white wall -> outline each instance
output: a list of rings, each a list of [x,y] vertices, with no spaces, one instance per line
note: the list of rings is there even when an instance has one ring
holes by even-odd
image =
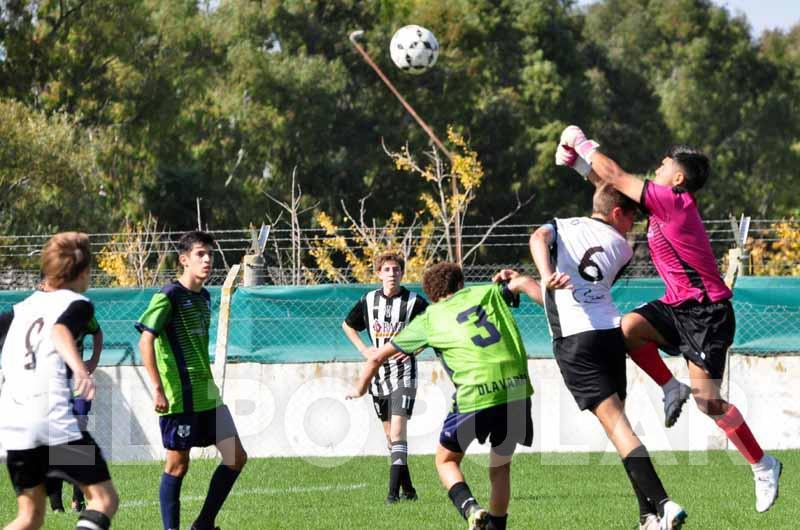
[[[349,385],[356,378],[360,365],[353,362],[291,365],[228,364],[224,394],[250,457],[283,456],[334,456],[342,458],[320,461],[320,465],[335,465],[355,455],[386,455],[386,442],[368,396],[352,402],[342,399]],[[738,406],[764,448],[800,448],[800,357],[774,357],[766,358],[731,356],[729,371],[732,402]],[[157,418],[153,410],[144,367],[101,368],[95,375],[99,387],[89,428],[109,458],[115,461],[151,460],[163,457]],[[589,412],[580,413],[563,383],[555,360],[530,360],[529,366],[536,392],[532,403],[535,439],[532,451],[553,452],[609,451],[612,461],[616,458],[600,426]],[[728,447],[724,434],[690,402],[674,428],[664,429],[660,389],[629,361],[627,412],[636,431],[650,451],[715,449]],[[437,360],[419,363],[420,383],[414,415],[409,424],[409,451],[414,454],[434,452],[441,424],[449,406],[452,386]],[[669,367],[684,380],[688,375],[683,359],[667,359]],[[474,445],[470,451],[483,452],[487,448]],[[212,455],[214,450],[198,451],[198,455]],[[698,464],[704,457],[697,453]]]

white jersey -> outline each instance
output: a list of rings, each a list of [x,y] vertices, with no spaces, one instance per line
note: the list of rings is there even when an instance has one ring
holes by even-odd
[[[556,271],[568,274],[574,289],[546,290],[544,305],[552,338],[560,338],[592,330],[612,329],[620,326],[621,316],[611,297],[611,287],[632,257],[633,251],[626,239],[614,228],[605,222],[595,218],[582,217],[578,218],[556,219],[548,224],[555,231],[551,253]]]
[[[38,291],[14,306],[13,317],[1,354],[2,371],[5,379],[0,395],[0,445],[7,450],[22,450],[63,444],[82,438],[78,422],[72,413],[71,396],[71,385],[66,364],[55,348],[52,339],[52,328],[74,302],[84,301],[90,304],[88,298],[69,290],[60,290],[49,292]]]

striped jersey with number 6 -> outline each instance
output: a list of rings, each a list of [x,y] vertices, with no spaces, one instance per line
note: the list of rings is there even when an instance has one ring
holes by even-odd
[[[621,316],[611,297],[611,287],[633,257],[632,248],[625,238],[613,227],[600,219],[585,217],[556,219],[546,224],[554,231],[551,255],[555,271],[569,274],[574,289],[547,290],[545,296],[545,309],[552,338],[560,338],[592,330],[612,329],[620,326]]]

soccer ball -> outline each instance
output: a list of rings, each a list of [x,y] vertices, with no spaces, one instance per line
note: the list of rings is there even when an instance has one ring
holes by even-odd
[[[426,28],[416,25],[407,25],[396,31],[390,42],[390,52],[392,60],[400,69],[413,74],[421,74],[433,66],[438,58],[439,44],[432,32]]]

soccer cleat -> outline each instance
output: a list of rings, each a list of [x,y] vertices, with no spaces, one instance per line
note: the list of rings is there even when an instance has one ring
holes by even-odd
[[[650,514],[646,515],[644,519],[640,519],[639,526],[639,530],[659,530],[659,520],[656,514]]]
[[[385,503],[385,504],[389,505],[398,503],[401,499],[397,496],[389,494],[386,498]]]
[[[778,497],[779,491],[779,479],[782,472],[782,463],[776,458],[770,455],[765,455],[762,460],[770,459],[764,464],[769,464],[768,468],[754,472],[755,489],[756,499],[756,512],[763,513],[770,509]]]
[[[489,515],[488,511],[476,505],[470,512],[467,520],[469,530],[485,530],[487,527],[489,519]]]
[[[678,381],[676,386],[668,391],[666,391],[663,399],[665,416],[665,426],[668,428],[673,426],[676,422],[681,413],[682,407],[688,399],[691,394],[691,387]]]
[[[200,529],[196,526],[196,522],[191,525],[190,530],[198,530]],[[221,530],[220,527],[214,527],[214,528],[210,530]]]
[[[400,499],[402,500],[409,501],[416,501],[418,500],[418,496],[415,489],[412,488],[410,491],[405,491],[400,495]]]
[[[688,515],[682,507],[673,501],[669,500],[664,505],[664,511],[662,516],[659,521],[659,530],[679,530],[683,525]]]

